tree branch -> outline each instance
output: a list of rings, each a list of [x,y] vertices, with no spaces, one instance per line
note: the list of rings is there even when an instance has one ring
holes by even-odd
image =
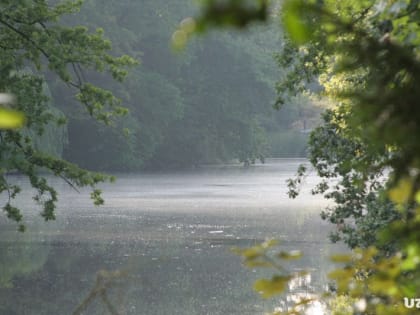
[[[37,49],[48,59],[50,59],[50,55],[40,46],[34,41],[26,34],[22,32],[18,29],[16,28],[12,25],[5,21],[1,19],[0,18],[0,23],[4,25],[8,28],[13,31],[19,35],[24,39],[31,44]]]

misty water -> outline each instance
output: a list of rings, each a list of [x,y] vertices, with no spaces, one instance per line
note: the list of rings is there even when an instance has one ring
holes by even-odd
[[[333,266],[327,259],[333,253],[344,251],[344,247],[332,244],[326,239],[331,226],[321,220],[318,213],[328,205],[320,196],[310,196],[309,190],[317,181],[315,174],[310,174],[300,196],[294,201],[287,197],[286,180],[294,175],[299,164],[305,160],[270,160],[265,164],[244,168],[239,165],[211,166],[188,171],[133,174],[117,174],[117,183],[101,185],[106,205],[99,207],[92,206],[88,190],[77,193],[60,180],[50,178],[60,195],[56,221],[44,223],[38,214],[40,210],[33,203],[27,182],[17,175],[10,178],[23,186],[24,192],[17,202],[24,210],[27,230],[24,234],[16,232],[16,225],[7,221],[3,215],[0,220],[0,314],[11,315],[72,314],[89,295],[99,274],[108,279],[112,278],[106,292],[108,300],[119,314],[184,314],[263,314],[291,302],[293,296],[302,292],[311,294],[322,291],[328,282],[327,273]],[[252,289],[253,282],[260,277],[271,277],[274,271],[246,268],[241,263],[241,258],[232,253],[231,247],[245,247],[260,243],[269,237],[281,240],[280,248],[284,250],[300,249],[303,253],[303,258],[288,265],[289,270],[308,270],[311,274],[291,286],[287,295],[263,300]],[[108,314],[108,309],[103,300],[96,298],[89,302],[83,314]]]

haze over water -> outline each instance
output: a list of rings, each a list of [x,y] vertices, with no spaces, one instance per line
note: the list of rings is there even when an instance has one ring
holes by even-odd
[[[43,223],[38,214],[39,210],[34,205],[28,192],[18,203],[25,210],[28,232],[17,234],[15,225],[1,218],[0,267],[0,314],[71,314],[93,288],[98,270],[123,271],[124,276],[118,278],[108,290],[109,299],[120,314],[215,314],[264,314],[285,303],[292,295],[263,300],[252,290],[252,282],[261,276],[271,277],[273,271],[254,270],[243,267],[240,259],[229,250],[234,246],[244,247],[259,243],[268,238],[280,239],[283,250],[300,249],[304,254],[304,259],[287,266],[291,270],[310,270],[312,274],[290,291],[316,293],[327,284],[326,274],[332,267],[327,257],[343,248],[329,243],[327,236],[331,227],[320,219],[319,212],[328,205],[320,196],[310,196],[309,191],[318,180],[313,173],[309,175],[301,195],[295,201],[288,198],[286,180],[294,175],[299,164],[305,161],[296,159],[278,160],[273,159],[264,164],[245,168],[236,165],[205,167],[190,171],[137,174],[117,174],[117,183],[102,185],[105,206],[93,207],[88,190],[77,193],[60,180],[52,179],[60,194],[56,222]],[[91,303],[83,314],[106,314],[107,309],[99,299]],[[13,180],[22,181],[17,175]]]

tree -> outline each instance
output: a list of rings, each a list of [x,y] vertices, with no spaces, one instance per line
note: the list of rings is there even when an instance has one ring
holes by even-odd
[[[22,129],[4,129],[0,131],[0,192],[6,193],[6,201],[3,208],[9,218],[19,223],[19,229],[24,230],[21,211],[12,205],[12,201],[20,192],[20,186],[8,182],[8,172],[18,172],[26,176],[36,191],[34,200],[42,206],[42,216],[47,220],[55,219],[54,211],[57,199],[57,192],[49,183],[45,174],[59,176],[73,187],[91,186],[93,190],[91,195],[96,205],[103,203],[99,190],[93,188],[96,184],[113,178],[101,174],[89,172],[56,156],[49,154],[37,147],[32,135],[41,136],[55,124],[59,129],[65,122],[65,118],[57,111],[51,109],[46,91],[49,86],[45,76],[51,73],[74,91],[77,101],[82,104],[90,116],[106,124],[112,124],[114,117],[125,114],[127,110],[120,106],[119,100],[109,91],[96,86],[84,80],[84,69],[92,69],[99,72],[109,72],[115,80],[122,80],[127,74],[125,68],[134,65],[137,61],[127,56],[115,57],[110,54],[111,43],[103,37],[103,31],[99,29],[90,33],[87,28],[82,26],[66,27],[59,23],[62,15],[78,13],[83,1],[61,1],[54,4],[42,1],[3,1],[0,7],[0,32],[1,40],[0,61],[1,73],[0,84],[1,90],[16,95],[16,102],[13,106],[14,112],[2,108],[6,113],[16,117],[16,111],[24,115],[26,122]]]
[[[354,154],[359,160],[354,168],[356,172],[367,174],[372,170],[377,173],[384,169],[390,172],[385,181],[383,199],[389,199],[394,202],[394,210],[386,214],[381,233],[376,235],[380,242],[374,240],[372,244],[377,247],[383,243],[394,242],[395,250],[390,254],[383,256],[374,247],[356,251],[357,255],[349,260],[347,268],[333,272],[332,277],[337,281],[339,291],[367,302],[362,312],[380,314],[406,314],[414,311],[403,307],[403,297],[415,296],[419,289],[417,278],[419,270],[416,260],[418,253],[418,236],[416,219],[419,211],[415,199],[419,151],[415,142],[408,134],[416,131],[419,119],[414,99],[417,97],[414,87],[418,83],[419,73],[416,46],[413,35],[417,33],[415,12],[418,5],[417,1],[398,2],[380,7],[375,5],[375,1],[367,1],[354,8],[350,8],[351,3],[326,3],[322,5],[294,1],[289,3],[289,13],[304,22],[290,33],[297,40],[322,42],[327,61],[323,78],[326,91],[339,105],[336,111],[344,113],[343,118],[335,119],[338,125],[356,144],[360,143],[364,146]],[[318,19],[320,27],[310,31],[304,26],[309,25],[307,16],[299,15],[303,8]],[[356,281],[357,277],[363,269],[367,275]],[[374,223],[380,225],[380,217],[376,216]],[[333,160],[327,161],[328,166],[334,166]],[[350,200],[358,200],[354,197]]]
[[[268,153],[267,143],[271,135],[265,132],[274,118],[271,103],[275,100],[274,82],[276,71],[274,61],[270,58],[278,41],[274,27],[263,26],[244,37],[232,32],[200,39],[193,43],[181,55],[174,54],[168,46],[174,27],[183,16],[193,14],[197,9],[192,2],[184,1],[138,1],[128,0],[123,2],[101,1],[89,1],[77,16],[64,19],[68,25],[81,24],[94,28],[102,26],[114,44],[114,53],[124,53],[141,57],[142,66],[132,71],[123,85],[86,71],[85,76],[90,79],[100,80],[101,84],[116,92],[130,111],[130,117],[118,121],[119,128],[110,129],[93,123],[72,106],[58,107],[68,118],[68,142],[64,154],[65,158],[85,168],[100,171],[124,171],[163,168],[185,168],[207,163],[216,163],[224,161],[240,160],[246,164],[257,160]],[[51,88],[54,99],[68,95],[66,87],[55,83]],[[129,137],[125,137],[120,130],[129,129]],[[89,136],[79,136],[89,131]]]
[[[335,202],[322,212],[321,216],[336,226],[336,230],[329,236],[333,242],[342,240],[351,248],[361,247],[365,248],[378,243],[377,235],[378,231],[391,222],[401,218],[400,214],[386,194],[386,169],[384,165],[391,156],[385,148],[376,152],[370,151],[367,139],[355,137],[349,129],[343,126],[349,113],[337,108],[335,110],[329,109],[323,114],[323,124],[315,129],[310,135],[308,157],[312,166],[322,180],[312,191],[313,194],[323,194],[324,198],[333,200]],[[304,183],[306,169],[303,165],[296,178],[288,181],[289,190],[289,196],[295,198],[299,192],[299,186]],[[392,244],[383,244],[383,248],[386,252],[392,250]]]

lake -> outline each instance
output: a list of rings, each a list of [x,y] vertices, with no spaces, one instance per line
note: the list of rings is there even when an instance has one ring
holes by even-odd
[[[307,161],[296,159],[271,159],[265,163],[245,168],[239,165],[209,166],[189,171],[133,174],[117,174],[117,183],[101,185],[105,206],[95,207],[89,198],[89,190],[77,192],[58,179],[50,179],[60,194],[56,221],[44,223],[38,214],[40,210],[31,200],[31,191],[25,190],[17,203],[24,211],[28,231],[22,234],[16,231],[16,225],[7,221],[4,215],[0,218],[0,314],[8,315],[77,314],[137,314],[141,315],[176,314],[188,315],[249,314],[263,314],[289,304],[294,295],[304,292],[310,294],[320,292],[328,284],[327,273],[334,267],[327,259],[333,253],[345,251],[343,246],[331,244],[326,237],[332,227],[320,219],[319,212],[329,204],[319,196],[311,196],[310,189],[318,180],[315,174],[310,174],[300,196],[295,201],[288,198],[286,180],[294,175],[299,164]],[[304,254],[303,258],[286,266],[290,270],[309,270],[310,274],[290,286],[288,294],[264,300],[252,289],[253,282],[260,277],[271,277],[274,271],[246,268],[241,263],[241,258],[232,253],[231,248],[251,246],[270,238],[278,239],[282,250],[300,249]],[[23,177],[13,176],[10,180],[20,183],[24,188],[30,187]],[[107,289],[100,291],[94,289],[100,287]]]

